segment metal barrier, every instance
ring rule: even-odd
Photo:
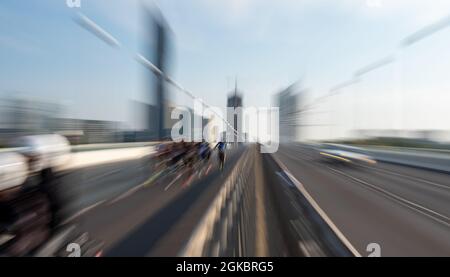
[[[226,180],[219,193],[213,201],[206,213],[185,247],[178,256],[198,257],[201,256],[211,256],[215,257],[224,256],[254,256],[254,238],[255,231],[255,201],[254,197],[255,193],[254,171],[255,161],[254,156],[256,153],[255,147],[249,147],[240,159]]]
[[[290,173],[271,155],[265,154],[261,156],[256,146],[250,146],[246,151],[229,174],[222,187],[179,255],[185,257],[243,257],[268,256],[360,256],[358,253],[304,189],[292,179]],[[266,249],[260,252],[256,249]]]

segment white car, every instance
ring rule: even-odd
[[[10,189],[22,185],[26,181],[28,174],[28,168],[26,160],[24,156],[18,153],[10,152],[0,153],[0,191]]]
[[[372,164],[370,165],[376,164],[376,160],[370,156],[362,153],[361,154],[362,150],[357,149],[352,147],[352,148],[348,147],[348,149],[343,147],[339,147],[331,145],[323,145],[319,150],[320,155],[327,160],[335,161],[345,163],[359,163]]]
[[[65,165],[69,161],[70,157],[71,149],[69,141],[64,136],[53,134],[48,135],[41,135],[25,136],[21,137],[14,142],[14,146],[20,148],[19,152],[28,157],[32,157],[35,159],[32,171],[39,171],[50,168],[56,169]]]

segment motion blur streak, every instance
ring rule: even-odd
[[[99,26],[85,15],[79,13],[76,19],[78,23],[79,24],[88,31],[90,32],[106,43],[110,45],[110,46],[119,47],[120,45],[119,41],[116,39],[110,34]]]
[[[0,256],[90,257],[109,256],[219,256],[341,257],[368,256],[450,256],[450,89],[450,31],[449,2],[423,3],[408,0],[386,1],[274,1],[83,0],[68,5],[49,0],[2,0],[0,12]],[[280,146],[275,153],[262,153],[268,145]],[[276,111],[277,116],[264,116],[264,111]]]

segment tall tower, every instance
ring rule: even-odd
[[[230,95],[227,100],[227,107],[229,108],[233,108],[234,113],[226,115],[229,122],[231,121],[232,123],[233,128],[237,131],[237,135],[236,132],[233,137],[233,142],[238,142],[240,137],[240,141],[244,140],[241,138],[243,132],[242,131],[242,117],[243,115],[238,113],[236,110],[238,108],[242,108],[243,104],[242,98],[242,94],[238,91],[237,79],[235,82],[235,87],[234,91],[231,92]],[[229,130],[230,132],[234,132],[233,130]]]
[[[167,91],[165,77],[168,73],[169,67],[168,69],[170,54],[170,46],[171,42],[170,37],[171,32],[169,27],[161,12],[155,7],[149,7],[144,5],[145,19],[145,23],[149,24],[150,30],[149,35],[145,43],[146,53],[147,59],[153,62],[156,67],[163,73],[161,74],[153,72],[151,73],[156,77],[150,79],[151,88],[149,89],[151,95],[150,99],[155,98],[155,105],[154,109],[149,108],[147,115],[148,119],[148,130],[150,131],[154,130],[156,134],[156,139],[164,139],[167,135],[165,123],[165,115],[167,111]]]
[[[164,23],[159,21],[155,21],[157,47],[156,52],[156,65],[162,72],[166,73],[167,68],[166,65],[166,57],[167,53],[166,44],[166,32],[165,28]],[[156,103],[158,111],[157,113],[158,139],[162,139],[165,135],[164,122],[165,100],[164,102],[165,92],[165,81],[162,75],[157,77],[156,86]]]

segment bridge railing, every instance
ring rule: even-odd
[[[257,146],[249,146],[225,180],[224,184],[206,212],[179,255],[187,257],[198,257],[202,256],[221,257],[287,256],[361,256],[340,232],[301,185],[296,183],[295,179],[271,154],[260,154]],[[265,249],[262,253],[259,249]]]
[[[255,218],[255,201],[254,197],[255,193],[254,168],[255,164],[253,156],[256,150],[254,147],[248,147],[230,174],[225,181],[221,189],[206,212],[198,226],[194,231],[189,241],[179,255],[192,257],[205,256],[254,256],[254,250]]]

